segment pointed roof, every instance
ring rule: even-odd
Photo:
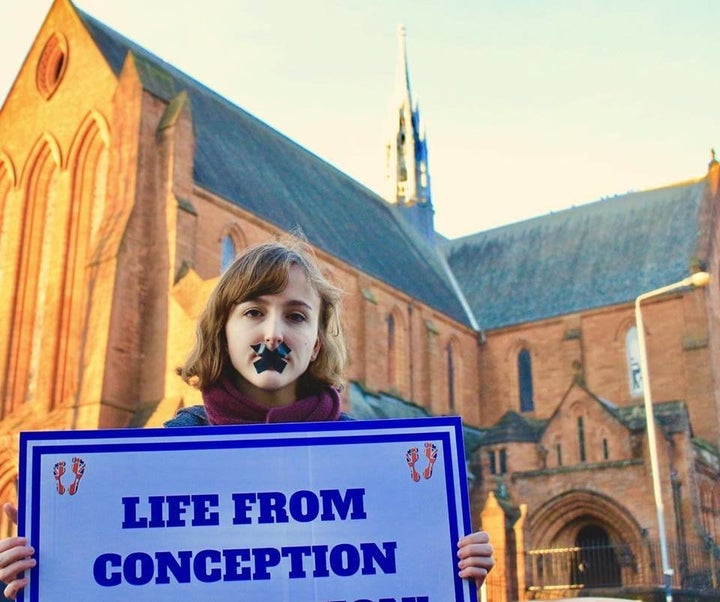
[[[690,272],[690,267],[705,258],[697,256],[701,240],[701,213],[706,192],[707,178],[642,192],[634,192],[445,242],[443,248],[448,261],[482,329],[493,329],[616,304],[632,302],[640,293],[684,279]]]
[[[482,429],[482,435],[478,440],[478,445],[485,446],[502,443],[539,443],[546,429],[556,416],[562,413],[560,405],[548,419],[542,419],[524,416],[513,410],[508,410],[498,421],[495,425],[489,428]],[[653,414],[660,428],[667,435],[678,432],[692,432],[686,405],[679,401],[653,403]],[[621,407],[616,407],[590,393],[590,398],[601,405],[620,424],[632,432],[644,432],[646,428],[645,410],[643,404]]]
[[[492,428],[486,430],[486,435],[480,443],[484,446],[493,444],[511,442],[527,442],[536,443],[540,440],[542,433],[549,420],[536,419],[521,415],[513,410],[508,410]]]
[[[563,406],[573,388],[577,387],[583,390],[591,401],[597,404],[630,432],[642,432],[646,430],[647,424],[644,403],[627,406],[618,406],[609,401],[598,396],[588,389],[585,385],[576,382],[571,385],[561,402],[547,421],[547,425],[563,412]],[[659,426],[667,436],[673,433],[688,431],[692,434],[687,405],[681,401],[667,401],[652,403],[652,413]]]
[[[370,190],[269,126],[82,11],[74,7],[111,69],[120,74],[128,52],[132,53],[144,90],[168,102],[184,90],[189,96],[195,136],[194,179],[198,185],[240,207],[285,230],[300,227],[313,245],[466,325],[470,322],[436,251],[417,237],[409,236],[396,210]]]

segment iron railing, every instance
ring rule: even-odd
[[[613,588],[628,589],[650,588],[662,586],[664,579],[659,544],[648,540],[620,545],[585,545],[578,547],[535,549],[528,552],[526,559],[526,589],[533,591],[543,590],[604,589]],[[708,545],[668,544],[669,562],[673,570],[672,589],[679,591],[718,591],[720,587],[720,547],[710,543]]]

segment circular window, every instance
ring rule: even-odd
[[[38,62],[36,78],[38,91],[45,99],[49,99],[58,87],[63,76],[67,65],[67,43],[64,37],[59,34],[55,33],[47,41]]]

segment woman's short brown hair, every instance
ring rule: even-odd
[[[213,385],[223,374],[233,370],[229,357],[225,329],[232,308],[239,303],[265,295],[277,294],[287,286],[290,268],[295,265],[301,268],[321,300],[318,330],[321,345],[317,356],[299,382],[298,393],[300,397],[321,387],[328,385],[340,388],[342,384],[342,374],[347,357],[347,349],[340,319],[341,291],[324,276],[309,245],[299,238],[294,237],[284,241],[268,242],[251,247],[235,259],[223,274],[213,290],[199,319],[196,330],[196,342],[183,366],[178,369],[178,374],[188,383],[201,388]]]

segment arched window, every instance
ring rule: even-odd
[[[639,345],[638,338],[637,328],[633,326],[627,330],[626,339],[626,359],[629,387],[630,393],[632,397],[641,397],[643,393],[642,389],[643,387],[640,363]]]
[[[66,246],[64,260],[54,353],[52,355],[54,390],[47,400],[51,407],[76,395],[79,390],[83,368],[87,363],[87,354],[89,311],[89,287],[96,274],[97,263],[93,248],[104,216],[107,185],[107,175],[109,156],[108,148],[98,123],[92,120],[81,135],[77,153],[73,162],[73,201],[75,208],[67,218]]]
[[[219,255],[220,273],[225,272],[233,262],[240,251],[248,247],[247,237],[240,226],[236,221],[228,221],[222,228],[217,239]]]
[[[448,343],[446,348],[447,364],[448,401],[448,410],[451,414],[456,412],[455,403],[455,357],[452,343]]]
[[[388,382],[390,386],[395,385],[396,380],[396,344],[395,319],[391,312],[386,318],[387,328],[387,350],[388,372]]]
[[[495,450],[489,450],[487,453],[489,469],[489,473],[492,475],[496,475],[498,472],[498,470]]]
[[[518,376],[520,399],[520,412],[530,412],[534,410],[532,374],[531,356],[529,350],[523,348],[518,355]]]
[[[8,224],[5,216],[10,192],[13,187],[13,182],[8,168],[0,156],[0,248],[5,259],[8,255],[7,248],[7,230],[12,227],[12,224]],[[5,290],[3,279],[7,270],[0,268],[0,290]],[[4,265],[5,261],[0,262],[0,265]]]
[[[387,362],[387,385],[394,394],[406,397],[409,393],[409,359],[408,336],[405,317],[401,306],[395,306],[386,314],[385,321],[386,326]]]
[[[499,450],[499,466],[500,474],[507,474],[507,449],[503,448]]]
[[[8,169],[0,158],[0,290],[9,291],[13,290],[13,274],[8,268],[11,261],[11,240],[13,236],[5,217],[10,191],[13,185]],[[9,337],[9,330],[13,304],[8,301],[0,306],[0,367],[5,368],[7,364]],[[0,370],[0,393],[5,389],[6,370]],[[0,417],[4,413],[0,411]]]
[[[12,476],[6,472],[3,483],[0,486],[0,495],[3,495],[2,499],[17,499],[18,489],[16,476]],[[0,537],[5,538],[16,535],[17,531],[17,527],[14,521],[12,521],[6,516],[2,516],[0,519]],[[4,473],[6,469],[4,465],[2,469]]]
[[[585,430],[583,417],[579,416],[577,419],[578,447],[579,459],[582,463],[586,462],[587,457],[586,452]]]
[[[228,233],[227,235],[223,236],[221,242],[221,273],[225,271],[230,266],[236,255],[236,249],[234,241]]]
[[[0,158],[0,227],[4,224],[3,218],[5,211],[5,206],[12,184],[9,172],[3,161]],[[0,232],[2,232],[2,226],[0,228]]]
[[[50,246],[51,239],[50,232],[55,221],[58,167],[50,147],[45,143],[34,160],[28,181],[27,198],[19,225],[19,237],[20,241],[14,295],[13,315],[10,322],[10,346],[6,364],[5,398],[4,411],[11,411],[17,405],[33,397],[41,365],[40,354],[45,343],[42,334],[49,308],[46,302],[48,286],[50,256],[56,251]]]
[[[504,447],[497,450],[490,450],[487,452],[489,471],[490,475],[506,475],[508,470],[507,461],[507,451]]]

